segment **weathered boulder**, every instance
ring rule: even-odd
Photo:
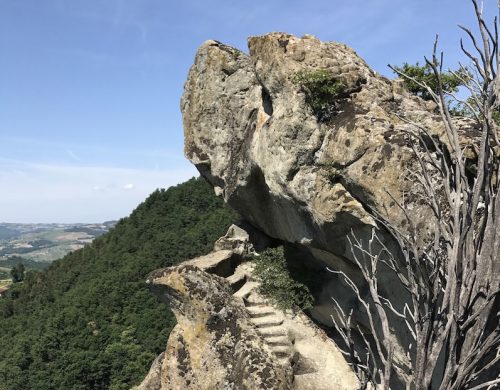
[[[225,236],[219,238],[214,244],[214,251],[226,250],[230,250],[240,256],[246,257],[251,255],[254,251],[253,245],[250,243],[250,239],[249,235],[245,230],[238,226],[233,224],[229,228]]]
[[[160,374],[161,390],[180,389],[249,389],[291,389],[292,372],[290,367],[280,365],[250,321],[249,316],[243,305],[233,298],[229,283],[222,278],[208,273],[192,265],[182,265],[155,271],[149,277],[147,282],[154,293],[171,308],[175,315],[178,323],[170,334]]]
[[[226,234],[218,239],[214,244],[214,251],[226,250],[230,250],[235,254],[243,258],[251,256],[257,252],[261,251],[272,245],[273,240],[263,233],[247,223],[240,222],[240,226],[234,224],[230,226]]]
[[[207,41],[199,49],[187,79],[181,104],[185,134],[185,155],[214,187],[215,191],[248,222],[270,237],[308,249],[302,259],[316,269],[323,269],[314,308],[309,313],[328,327],[332,325],[333,297],[346,309],[354,308],[353,320],[367,328],[367,318],[356,297],[337,275],[327,274],[324,264],[347,273],[364,296],[368,290],[353,260],[348,238],[351,233],[359,239],[368,239],[376,222],[373,216],[378,214],[405,231],[406,219],[399,202],[414,222],[424,241],[426,229],[436,223],[433,214],[420,197],[411,174],[418,166],[412,148],[408,132],[414,129],[414,122],[427,129],[429,135],[446,144],[442,124],[434,104],[407,93],[400,81],[392,81],[376,73],[348,46],[333,42],[323,42],[311,36],[299,38],[281,32],[248,39],[249,55],[215,41]],[[392,271],[381,269],[378,275],[380,293],[401,309],[408,296]],[[395,358],[398,365],[408,367],[407,357],[403,352],[412,342],[404,322],[397,318],[392,318],[393,331],[399,346]],[[393,254],[397,249],[390,237],[381,231],[380,239]]]
[[[322,41],[310,36],[299,38],[282,33],[249,38],[249,55],[215,41],[207,41],[199,49],[187,80],[181,104],[185,134],[185,154],[211,183],[219,194],[246,219],[269,236],[293,243],[298,243],[342,257],[350,258],[345,236],[352,230],[362,236],[374,223],[370,211],[376,211],[396,224],[404,224],[403,215],[394,200],[404,203],[410,215],[420,222],[422,228],[434,218],[415,196],[403,195],[412,189],[412,182],[407,179],[407,169],[412,168],[411,154],[404,131],[411,126],[400,118],[415,120],[430,129],[431,133],[441,134],[442,127],[432,104],[407,94],[400,85],[377,74],[351,49],[343,44]],[[343,92],[332,99],[337,111],[326,120],[318,118],[308,100],[308,91],[297,76],[315,76],[315,72],[325,72],[343,86]]]

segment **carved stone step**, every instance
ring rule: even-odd
[[[247,309],[250,314],[251,317],[254,318],[263,317],[272,314],[273,314],[277,311],[275,309],[269,306],[251,306],[247,307]]]
[[[277,361],[283,366],[289,365],[290,363],[290,357],[278,357]]]
[[[264,299],[259,295],[257,293],[253,293],[248,295],[245,300],[245,305],[250,307],[255,306],[268,306],[268,304],[265,299]],[[258,288],[258,284],[257,282],[257,286]]]
[[[261,336],[267,339],[267,337],[283,336],[287,336],[287,330],[280,326],[273,326],[271,327],[259,328],[257,329]]]
[[[291,346],[272,346],[271,349],[274,354],[281,356],[288,356],[292,354],[293,352]]]
[[[264,317],[251,318],[251,322],[255,324],[258,328],[270,327],[274,326],[278,326],[282,325],[284,321],[283,317],[276,314],[272,314]]]
[[[246,282],[247,281],[247,277],[245,273],[243,272],[236,272],[233,274],[226,278],[226,279],[229,283],[233,291],[234,292],[238,291]]]
[[[246,282],[234,295],[235,297],[245,299],[249,297],[249,295],[260,285],[256,282],[254,282],[248,281],[250,282]]]
[[[204,256],[201,256],[191,260],[184,262],[184,264],[196,266],[206,272],[217,275],[222,277],[226,277],[231,275],[234,271],[233,261],[234,255],[231,250],[221,250],[219,251],[212,252]]]
[[[265,338],[266,343],[270,346],[291,346],[292,344],[288,336],[278,335],[280,336],[270,336]]]
[[[276,357],[286,359],[290,362],[292,355],[290,352],[280,351],[275,352],[273,351]]]

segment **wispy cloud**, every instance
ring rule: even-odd
[[[74,164],[79,165],[86,161],[88,165],[107,166],[130,166],[131,162],[135,166],[159,169],[164,166],[175,167],[186,166],[186,161],[183,157],[181,152],[175,152],[169,149],[156,146],[146,149],[131,145],[126,147],[114,146],[92,143],[87,144],[67,143],[55,140],[41,138],[37,139],[28,137],[8,136],[0,134],[0,145],[8,145],[9,147],[1,151],[0,159],[12,158],[15,163],[40,161],[40,151],[44,151],[44,155],[50,156],[49,164],[56,165]]]
[[[131,169],[101,166],[77,166],[31,163],[8,159],[0,159],[0,220],[16,222],[80,221],[85,222],[119,218],[125,216],[154,190],[174,185],[196,175],[195,168],[159,170]]]
[[[81,162],[81,158],[76,155],[71,149],[67,149],[66,152],[72,159],[78,162]]]

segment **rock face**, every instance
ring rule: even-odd
[[[147,375],[140,385],[132,390],[161,390],[161,371],[164,359],[164,352],[162,352],[153,362],[149,371]]]
[[[252,249],[262,244],[264,237],[248,233],[240,227],[232,225],[227,234],[216,242],[213,253],[184,262],[181,266],[154,271],[148,279],[149,288],[174,310],[178,323],[170,335],[166,350],[154,361],[148,374],[137,390],[200,389],[275,389],[353,390],[359,388],[359,382],[334,342],[304,314],[285,312],[259,293],[259,283],[253,276],[253,262],[251,257],[241,257],[242,248]]]
[[[243,306],[233,299],[229,283],[222,278],[208,273],[195,266],[185,265],[154,271],[146,281],[157,296],[170,306],[177,319],[178,323],[170,334],[160,372],[160,390],[178,389],[290,389],[292,380],[291,368],[278,363],[276,359],[250,322],[248,313]],[[213,256],[206,261],[215,263],[214,258],[223,263],[227,257],[223,254],[219,256]],[[153,367],[152,372],[158,372]]]
[[[400,84],[377,75],[353,50],[342,44],[322,42],[311,36],[300,38],[281,33],[249,38],[249,55],[214,41],[207,41],[199,49],[189,74],[181,104],[185,133],[185,155],[211,183],[219,194],[250,223],[270,236],[291,243],[300,243],[314,250],[325,251],[336,256],[350,258],[345,236],[352,230],[361,235],[374,224],[370,211],[376,211],[398,225],[404,218],[393,199],[403,202],[403,193],[412,187],[406,179],[407,169],[411,167],[410,154],[403,131],[410,126],[399,118],[416,119],[437,135],[442,131],[440,123],[432,112],[432,105],[406,93]],[[307,89],[297,81],[297,75],[325,71],[343,86],[344,92],[336,98],[337,113],[326,121],[318,119],[307,99]],[[411,215],[421,221],[433,221],[430,212],[411,197],[406,197],[404,201]]]
[[[426,229],[435,222],[432,212],[420,200],[409,172],[417,168],[407,135],[412,126],[408,121],[416,122],[428,129],[430,135],[445,143],[442,124],[435,112],[435,105],[407,93],[400,81],[391,81],[377,74],[351,49],[343,44],[321,41],[309,35],[299,38],[283,33],[274,33],[248,39],[249,55],[215,41],[207,41],[199,49],[187,80],[181,104],[185,134],[185,154],[230,206],[253,226],[270,237],[306,250],[302,260],[325,274],[324,265],[345,272],[358,286],[363,296],[368,291],[353,261],[348,236],[353,233],[358,239],[367,239],[376,223],[372,215],[379,214],[404,231],[406,222],[398,203],[403,205],[424,238]],[[333,296],[346,309],[354,308],[354,321],[366,327],[367,320],[355,297],[338,276],[322,275],[318,280],[315,307],[310,311],[313,317],[327,326],[332,326]],[[394,306],[402,308],[406,293],[391,272],[382,270],[378,274],[380,294],[390,299]],[[396,353],[396,363],[402,367],[408,367],[404,351],[411,342],[405,325],[394,318],[394,336],[401,347]],[[390,237],[381,232],[380,239],[389,250],[396,250]],[[325,98],[325,88],[333,92]]]
[[[406,221],[398,203],[403,205],[425,239],[425,229],[435,222],[432,213],[420,200],[409,173],[417,167],[407,134],[411,120],[426,128],[429,135],[445,143],[442,126],[433,104],[407,94],[400,81],[391,81],[377,74],[351,49],[343,44],[322,41],[310,36],[298,38],[282,32],[249,38],[249,55],[216,41],[207,41],[199,49],[187,80],[181,104],[185,134],[185,154],[212,185],[217,193],[249,223],[244,229],[232,225],[227,234],[216,242],[212,253],[186,262],[181,266],[153,272],[148,281],[154,292],[172,308],[178,322],[170,336],[163,360],[156,360],[140,389],[336,389],[355,390],[359,384],[334,342],[302,313],[295,317],[280,311],[258,293],[258,283],[252,279],[252,261],[240,262],[279,240],[289,249],[289,262],[296,261],[306,264],[315,276],[315,306],[309,311],[313,318],[327,326],[333,326],[333,296],[346,311],[354,310],[351,326],[368,329],[366,316],[353,293],[337,275],[328,272],[325,265],[348,274],[364,296],[368,290],[353,262],[348,236],[353,233],[360,240],[370,237],[377,213],[404,231]],[[401,310],[406,294],[392,272],[378,269],[379,293]],[[395,364],[402,372],[409,367],[405,352],[411,342],[404,321],[391,317],[391,330],[396,341]],[[389,250],[395,250],[390,237],[381,232],[379,238]],[[391,387],[402,387],[395,375]]]

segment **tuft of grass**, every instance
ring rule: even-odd
[[[302,90],[306,95],[306,101],[312,109],[314,114],[319,122],[327,122],[335,116],[339,112],[338,102],[339,98],[345,93],[346,87],[342,82],[329,71],[324,69],[301,71],[296,74],[292,80],[295,84],[300,86]]]
[[[261,283],[260,292],[272,301],[283,310],[291,310],[295,312],[311,308],[314,302],[314,299],[308,287],[292,277],[287,265],[287,262],[284,255],[283,247],[279,247],[266,250],[259,255],[254,257],[255,265],[253,276]]]

